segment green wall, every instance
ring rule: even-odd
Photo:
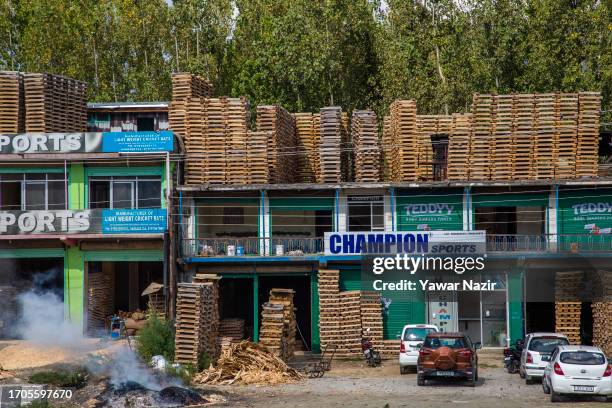
[[[404,194],[396,196],[397,229],[401,231],[412,231],[423,229],[422,226],[427,225],[429,230],[463,230],[463,201],[462,190],[435,190],[425,194],[421,193],[410,195]]]
[[[85,295],[84,286],[84,268],[85,264],[83,252],[77,247],[71,247],[66,250],[64,261],[64,296],[65,314],[68,320],[79,325],[83,325],[84,319],[84,299]]]
[[[509,335],[512,344],[513,342],[524,337],[523,310],[523,282],[524,274],[522,268],[514,268],[508,272],[507,279],[508,284],[507,289],[508,314],[509,322]]]

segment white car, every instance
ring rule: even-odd
[[[550,360],[550,356],[556,347],[570,344],[568,339],[564,334],[556,333],[536,332],[527,335],[524,342],[524,347],[522,351],[519,372],[521,378],[524,378],[527,385],[533,383],[535,378],[539,378],[543,377],[544,371]]]
[[[545,369],[542,384],[544,393],[550,394],[551,402],[557,402],[562,394],[598,395],[610,398],[612,394],[612,366],[600,348],[591,346],[567,346],[558,346],[551,356],[551,360]]]
[[[400,350],[399,357],[400,373],[402,374],[406,373],[409,367],[416,367],[420,348],[428,333],[433,332],[439,332],[439,328],[435,325],[421,324],[412,324],[404,326],[400,339]]]

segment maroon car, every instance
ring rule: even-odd
[[[427,335],[420,350],[419,356],[417,362],[417,385],[424,386],[427,379],[460,378],[468,380],[470,386],[474,386],[478,378],[478,359],[476,350],[481,348],[481,343],[472,343],[468,336],[462,333],[455,333],[433,332]]]

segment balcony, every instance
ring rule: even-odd
[[[239,257],[258,256],[274,257],[287,256],[322,255],[324,251],[324,241],[323,237],[315,238],[285,237],[255,238],[216,238],[184,239],[182,243],[182,256],[187,258],[196,257],[220,257],[235,256]],[[486,245],[487,253],[571,253],[612,251],[612,235],[572,234],[515,235],[488,235]]]

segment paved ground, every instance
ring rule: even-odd
[[[549,396],[543,393],[540,383],[527,386],[518,376],[509,374],[496,364],[485,361],[480,364],[480,381],[474,389],[460,382],[452,383],[434,382],[424,387],[417,387],[415,373],[400,375],[397,363],[389,361],[383,367],[369,368],[358,362],[341,362],[334,365],[334,369],[322,379],[310,379],[304,382],[276,387],[217,387],[232,394],[229,405],[239,407],[305,407],[309,408],[318,407],[437,407],[462,406],[480,408],[540,407],[555,406],[588,407],[612,407],[610,403],[594,399],[581,400],[577,399],[567,399],[565,403],[551,405]]]

